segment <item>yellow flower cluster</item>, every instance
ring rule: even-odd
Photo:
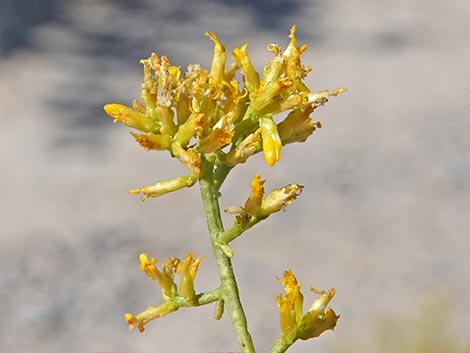
[[[293,183],[281,188],[272,190],[265,198],[264,196],[265,192],[264,187],[265,180],[261,180],[260,175],[256,174],[253,178],[251,186],[251,192],[243,207],[237,206],[229,207],[225,209],[225,213],[240,215],[235,219],[236,223],[240,223],[244,221],[250,221],[253,216],[259,219],[263,219],[274,213],[283,209],[295,200],[302,193],[303,186],[299,184]]]
[[[185,74],[181,74],[180,67],[171,66],[166,56],[159,57],[154,53],[147,59],[142,61],[144,73],[140,96],[142,103],[134,100],[132,107],[116,104],[107,104],[104,108],[107,114],[114,118],[114,122],[120,122],[141,132],[132,134],[138,143],[147,150],[167,150],[190,170],[192,174],[199,176],[202,154],[215,154],[218,160],[230,167],[244,162],[253,154],[263,150],[266,161],[272,167],[279,159],[282,146],[289,143],[304,141],[317,128],[321,127],[320,123],[314,123],[309,116],[316,107],[325,103],[328,96],[335,96],[346,89],[339,89],[331,91],[311,92],[302,81],[311,69],[301,63],[300,56],[307,49],[306,45],[298,46],[293,25],[289,37],[291,42],[283,52],[278,45],[270,44],[267,48],[275,55],[264,69],[262,76],[256,71],[247,52],[247,43],[232,51],[233,62],[226,66],[226,51],[214,33],[205,33],[215,43],[212,63],[209,72],[198,65],[190,65]],[[291,110],[282,122],[276,123],[273,118],[276,114]],[[244,86],[234,79],[238,70],[242,74]]]
[[[289,270],[284,272],[284,279],[278,279],[285,288],[285,297],[279,294],[276,298],[278,304],[280,319],[281,335],[281,339],[284,343],[291,344],[298,339],[306,340],[312,338],[317,337],[325,331],[334,329],[339,318],[331,308],[327,308],[327,306],[335,294],[335,289],[324,291],[317,290],[311,287],[311,291],[321,296],[314,301],[309,310],[304,315],[303,310],[303,296],[300,290],[300,285],[291,270]]]
[[[142,253],[139,257],[140,261],[140,269],[143,270],[150,279],[156,281],[161,288],[162,292],[162,297],[165,303],[161,305],[148,307],[145,311],[137,315],[126,313],[124,318],[128,324],[130,329],[133,329],[136,324],[140,332],[144,332],[144,325],[150,321],[170,313],[179,309],[179,307],[189,305],[197,305],[196,295],[194,287],[194,280],[202,257],[200,256],[194,260],[192,253],[187,254],[185,259],[182,261],[176,258],[165,259],[162,263],[162,270],[160,271],[156,266],[157,260],[153,257],[149,260],[146,253]],[[180,282],[178,287],[174,280],[176,274],[180,276]]]

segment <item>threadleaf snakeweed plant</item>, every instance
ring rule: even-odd
[[[164,56],[159,57],[154,53],[147,59],[141,61],[144,73],[140,94],[141,102],[134,100],[131,107],[119,104],[106,104],[104,109],[114,120],[139,131],[130,133],[145,150],[167,151],[188,169],[189,174],[131,190],[130,194],[140,194],[143,200],[160,196],[198,183],[200,190],[214,256],[220,276],[220,287],[201,293],[196,292],[194,284],[201,258],[190,253],[182,260],[173,257],[164,259],[158,267],[157,260],[144,253],[140,254],[140,269],[161,287],[162,304],[151,306],[139,314],[125,313],[125,319],[131,330],[136,326],[141,333],[150,321],[185,307],[194,307],[215,303],[215,319],[220,319],[225,309],[231,319],[241,352],[254,353],[255,349],[248,327],[231,261],[234,254],[229,244],[253,226],[286,207],[301,194],[303,186],[295,183],[265,193],[264,182],[258,174],[254,176],[249,194],[243,206],[230,207],[224,211],[234,215],[234,223],[227,228],[223,226],[219,206],[220,188],[231,170],[255,154],[262,151],[267,164],[272,167],[280,160],[282,148],[287,144],[305,141],[322,124],[313,121],[310,115],[330,97],[345,92],[344,88],[328,91],[311,92],[303,81],[312,68],[301,63],[301,56],[307,48],[306,44],[298,46],[293,25],[289,36],[290,42],[284,52],[277,44],[270,44],[267,49],[274,54],[261,75],[255,69],[247,51],[248,42],[232,51],[232,62],[226,66],[227,55],[225,49],[214,33],[205,33],[214,43],[213,59],[209,70],[204,70],[198,65],[190,65],[184,74]],[[284,295],[280,294],[276,297],[280,320],[280,335],[268,353],[284,353],[297,339],[308,340],[334,328],[339,317],[328,305],[335,293],[334,289],[323,291],[310,288],[317,298],[306,312],[303,311],[303,296],[296,278],[291,270],[287,270],[279,281],[284,287]],[[234,76],[240,71],[243,83],[237,81]],[[285,111],[282,119],[275,116]]]

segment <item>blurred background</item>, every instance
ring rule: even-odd
[[[203,34],[207,31],[215,31],[228,52],[247,41],[254,64],[260,71],[271,57],[265,46],[273,42],[285,47],[290,26],[297,23],[297,40],[310,46],[302,60],[314,68],[307,81],[314,91],[348,86],[349,91],[316,111],[314,117],[325,126],[305,143],[287,146],[276,168],[267,168],[260,154],[233,172],[222,190],[222,208],[244,203],[253,174],[260,173],[268,190],[294,181],[306,185],[302,196],[284,212],[278,213],[234,242],[234,265],[257,351],[267,351],[279,331],[275,295],[283,289],[275,278],[290,267],[302,283],[307,303],[312,300],[307,285],[325,289],[335,287],[338,292],[331,305],[341,316],[337,329],[316,340],[295,344],[289,352],[469,352],[470,312],[470,137],[470,45],[470,4],[457,0],[340,1],[334,0],[206,1],[2,0],[0,8],[0,165],[0,255],[3,263],[0,279],[1,351],[8,352],[204,353],[238,351],[227,316],[219,322],[212,320],[213,306],[182,310],[148,325],[144,334],[128,330],[122,315],[159,303],[159,290],[138,268],[138,253],[145,251],[159,259],[168,256],[183,257],[189,250],[204,256],[196,286],[201,291],[216,288],[218,281],[196,187],[142,203],[138,197],[127,194],[127,189],[186,174],[185,169],[165,154],[141,150],[122,125],[114,125],[102,110],[103,104],[113,102],[128,104],[138,96],[142,74],[139,62],[153,51],[185,69],[192,62],[209,68],[213,45]]]

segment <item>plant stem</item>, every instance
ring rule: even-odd
[[[293,343],[293,342],[289,344],[278,340],[274,343],[273,347],[266,353],[284,353]]]
[[[224,232],[223,224],[220,214],[220,209],[218,199],[219,196],[220,180],[214,180],[214,164],[203,156],[201,163],[201,173],[199,182],[201,194],[214,255],[218,267],[221,283],[222,296],[225,302],[226,308],[232,321],[235,333],[242,353],[255,353],[253,342],[250,334],[248,331],[246,318],[239,296],[238,288],[232,266],[230,258],[225,255],[218,245],[218,236]]]

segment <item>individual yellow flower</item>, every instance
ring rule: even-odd
[[[290,28],[290,35],[288,36],[291,40],[288,46],[282,55],[286,63],[286,76],[295,81],[302,79],[306,74],[308,70],[301,65],[301,61],[300,57],[302,53],[306,51],[307,45],[305,44],[299,47],[297,45],[297,40],[295,36],[296,27],[295,25]]]
[[[178,305],[173,301],[169,301],[161,305],[155,307],[151,306],[141,313],[137,315],[134,315],[130,313],[125,313],[124,317],[131,331],[137,325],[139,332],[144,332],[144,326],[150,321],[166,315],[179,309]]]
[[[178,190],[185,187],[190,187],[194,185],[198,180],[197,176],[193,174],[188,174],[190,175],[182,176],[169,180],[163,181],[159,181],[155,184],[151,186],[146,186],[135,189],[129,190],[129,194],[142,194],[142,201],[150,197],[158,197],[165,194]]]
[[[188,254],[183,262],[176,258],[165,259],[162,263],[162,271],[158,270],[156,266],[156,258],[148,259],[146,252],[139,255],[140,263],[140,267],[146,274],[151,279],[155,281],[160,285],[165,303],[157,306],[151,306],[138,315],[134,315],[130,313],[125,313],[125,319],[131,329],[137,326],[140,332],[144,332],[144,325],[150,321],[177,310],[182,306],[198,305],[197,298],[194,289],[194,281],[202,256],[194,259],[192,253]],[[174,281],[175,274],[180,276],[180,284],[178,289]],[[188,302],[180,301],[184,298]]]
[[[170,108],[163,106],[158,106],[155,108],[149,110],[149,114],[154,120],[159,121],[161,126],[159,131],[163,134],[173,136],[177,129],[177,128],[174,122],[174,112]]]
[[[112,103],[114,104],[106,104],[104,107],[105,112],[110,116],[114,118],[114,123],[121,122],[125,125],[136,129],[145,132],[149,132],[158,133],[160,129],[160,124],[146,115],[136,111],[124,105],[118,104]]]
[[[253,178],[251,186],[251,192],[249,196],[244,205],[244,209],[247,214],[254,214],[258,211],[261,206],[264,193],[264,189],[263,185],[265,182],[265,180],[261,180],[260,174],[256,174]]]
[[[158,85],[157,83],[157,79],[151,72],[152,68],[151,61],[155,60],[156,54],[152,53],[150,58],[141,60],[140,62],[143,66],[144,77],[141,84],[141,91],[140,96],[144,104],[148,109],[152,109],[156,107],[156,103],[157,89]]]
[[[229,207],[224,210],[226,213],[236,215],[235,219],[235,223],[239,225],[248,223],[255,217],[257,222],[266,218],[273,213],[277,212],[287,206],[301,194],[303,186],[293,183],[281,188],[272,190],[263,200],[264,192],[264,182],[258,174],[254,176],[251,186],[251,192],[243,207],[241,206],[233,206]]]
[[[298,338],[304,340],[317,337],[325,331],[334,329],[338,321],[339,317],[331,308],[327,308],[327,306],[335,294],[335,289],[333,288],[327,291],[320,291],[311,287],[310,289],[315,293],[320,295],[320,298],[316,299],[308,311],[303,317],[299,325]]]
[[[172,138],[168,135],[156,134],[149,132],[145,134],[138,134],[131,132],[131,134],[135,139],[144,149],[149,150],[169,150],[172,142]]]
[[[152,257],[149,262],[147,257],[147,253],[141,253],[139,257],[140,261],[140,267],[146,274],[149,278],[157,282],[161,288],[163,298],[166,300],[173,298],[177,295],[177,289],[176,285],[173,280],[179,260],[175,259],[164,260],[162,264],[162,271],[158,270],[156,266],[156,259]]]
[[[308,116],[313,112],[314,108],[310,105],[303,109],[298,109],[291,111],[285,119],[278,125],[278,129],[279,135],[284,146],[285,144],[296,142],[303,142],[314,132],[316,128],[320,128],[321,124],[318,122],[313,125],[312,119]]]
[[[211,79],[216,82],[221,82],[225,80],[225,74],[224,76],[226,58],[225,47],[221,45],[215,33],[211,32],[206,32],[205,35],[211,39],[214,43],[214,51],[212,63],[211,65],[210,76]]]
[[[193,137],[201,135],[202,133],[205,122],[204,121],[204,114],[200,113],[192,112],[183,124],[179,125],[178,130],[173,140],[182,147],[186,147]]]
[[[270,44],[267,49],[276,55],[270,60],[270,63],[264,68],[262,85],[260,85],[261,92],[260,95],[262,95],[264,91],[266,86],[271,83],[278,81],[281,77],[285,70],[285,62],[282,56],[281,51],[279,46],[275,44]]]
[[[236,125],[243,117],[243,115],[248,107],[248,93],[246,89],[239,91],[239,83],[235,80],[231,80],[223,83],[226,88],[224,92],[226,99],[223,104],[224,118],[228,121],[230,125]]]
[[[242,75],[243,75],[246,87],[249,93],[252,94],[256,93],[258,90],[260,82],[259,79],[259,75],[254,68],[252,63],[246,50],[248,43],[244,43],[240,48],[235,48],[232,52],[232,56],[237,66],[240,67]]]
[[[298,324],[302,318],[303,296],[300,290],[300,285],[291,270],[284,271],[284,279],[278,279],[282,285],[284,285],[285,296],[283,297],[280,293],[276,298],[278,305],[280,318],[281,334],[281,339],[287,343],[291,343],[296,339],[297,335]]]
[[[277,127],[273,120],[271,116],[262,116],[259,120],[259,124],[261,129],[262,143],[264,155],[265,159],[269,166],[273,166],[280,158],[280,152],[282,147],[282,143],[278,132]]]
[[[280,319],[281,335],[280,339],[286,344],[290,345],[297,339],[305,340],[316,337],[325,331],[334,329],[339,318],[331,308],[327,308],[327,306],[335,294],[335,290],[321,291],[311,288],[313,292],[321,296],[314,301],[307,313],[303,314],[303,296],[300,290],[300,285],[291,270],[284,271],[284,279],[278,279],[284,285],[285,297],[279,294],[276,298],[278,304]]]
[[[195,259],[194,259],[192,253],[188,253],[185,260],[178,265],[177,272],[180,276],[180,283],[178,288],[181,296],[185,298],[192,304],[194,304],[196,300],[196,295],[194,287],[194,280],[200,263],[202,259],[202,255]]]

